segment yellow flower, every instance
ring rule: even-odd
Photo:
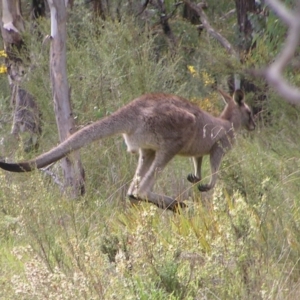
[[[7,67],[4,65],[0,65],[0,74],[8,73],[7,72]]]
[[[196,76],[197,74],[197,72],[194,67],[195,66],[189,65],[187,67],[189,71],[192,75],[192,76]]]
[[[214,83],[214,78],[209,74],[205,71],[204,71],[201,73],[202,77],[202,81],[203,81],[205,86],[208,86]]]
[[[5,51],[6,50],[1,50],[0,53],[0,57],[7,57],[7,55]]]

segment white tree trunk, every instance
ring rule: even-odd
[[[19,47],[22,42],[21,32],[24,31],[24,23],[21,15],[20,4],[20,0],[2,0],[2,22],[1,26],[2,34],[6,50],[9,51],[8,47],[12,45]]]
[[[4,49],[7,57],[5,62],[7,67],[8,73],[8,77],[10,85],[16,82],[20,82],[22,76],[18,72],[22,64],[22,60],[17,56],[17,50],[21,53],[23,42],[21,34],[24,30],[24,23],[21,15],[20,4],[20,0],[2,0],[1,4],[2,6],[1,31],[4,45]]]
[[[67,14],[66,9],[67,1],[57,0],[48,0],[51,17],[51,37],[50,60],[50,72],[52,84],[52,88],[54,107],[60,142],[61,142],[68,138],[75,130],[75,124],[70,103],[70,95],[67,77],[66,68],[66,20]],[[76,197],[84,193],[84,171],[81,164],[79,150],[71,154],[62,160],[61,164],[64,175],[64,183],[65,189],[71,197]]]
[[[25,47],[22,37],[22,33],[24,30],[24,22],[21,13],[20,4],[20,0],[2,0],[1,5],[2,10],[1,27],[1,31],[3,39],[5,54],[1,54],[6,56],[5,61],[8,78],[11,89],[11,97],[10,104],[14,111],[14,116],[11,133],[19,140],[21,132],[29,132],[30,137],[24,145],[28,151],[38,148],[38,141],[41,130],[40,114],[34,98],[30,93],[19,87],[21,85],[25,72],[22,55],[22,53]]]

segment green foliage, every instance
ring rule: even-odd
[[[81,154],[86,173],[87,194],[80,200],[65,199],[58,187],[47,175],[39,171],[29,174],[11,174],[0,171],[0,269],[1,299],[247,299],[298,299],[300,270],[299,259],[300,244],[299,133],[299,109],[287,105],[274,94],[268,93],[264,110],[269,119],[258,120],[258,129],[250,134],[241,132],[235,147],[224,159],[216,188],[212,192],[202,194],[185,179],[191,168],[189,160],[177,158],[166,168],[155,187],[158,192],[182,198],[189,206],[178,214],[164,211],[146,203],[132,204],[125,200],[126,191],[134,171],[136,158],[126,154],[125,145],[120,138],[100,141],[81,150]],[[181,19],[173,20],[175,32],[181,33],[178,49],[173,53],[159,43],[164,38],[146,27],[137,26],[137,21],[124,13],[121,22],[110,20],[95,22],[90,14],[81,6],[68,18],[68,72],[74,110],[78,127],[109,114],[142,93],[156,91],[175,93],[186,97],[215,114],[223,107],[216,93],[212,93],[212,81],[228,75],[235,65],[220,46],[203,33],[199,38],[197,32]],[[58,142],[51,100],[51,93],[48,70],[48,46],[36,42],[49,32],[49,21],[40,20],[38,31],[26,36],[33,66],[24,85],[36,98],[44,116],[44,131],[40,151],[46,151]],[[7,138],[10,125],[9,90],[4,76],[0,81],[3,93],[0,100],[1,118],[1,136]],[[259,42],[252,58],[252,63],[261,63],[266,57],[259,56],[267,52],[267,46]],[[0,155],[7,156],[17,147],[6,138]],[[227,2],[221,0],[219,8],[212,0],[215,10],[210,17],[218,19]],[[204,177],[209,175],[208,162],[204,161]],[[14,153],[15,159],[24,159],[20,149]],[[228,34],[231,26],[225,28],[225,23],[217,23]],[[53,172],[60,174],[54,165]],[[250,103],[252,95],[246,95]]]

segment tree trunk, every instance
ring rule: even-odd
[[[51,17],[51,37],[50,60],[50,72],[52,84],[52,88],[54,107],[60,142],[61,142],[68,138],[75,130],[75,124],[70,103],[70,92],[68,84],[66,69],[66,20],[67,14],[65,1],[57,0],[48,0]],[[61,164],[64,176],[64,183],[65,189],[69,196],[74,197],[84,194],[84,171],[80,159],[79,151],[75,151],[66,158],[62,159]]]
[[[23,69],[20,73],[18,69],[21,69],[22,61],[18,54],[22,51],[23,42],[21,34],[24,30],[24,23],[21,14],[20,4],[20,0],[2,0],[2,14],[1,31],[3,39],[5,54],[6,52],[6,61],[5,61],[10,84],[12,84],[23,76]]]
[[[249,53],[255,46],[252,39],[253,35],[253,21],[251,24],[251,20],[250,16],[255,17],[254,15],[260,13],[261,7],[257,6],[256,0],[235,0],[236,6],[238,27],[239,29],[238,49],[240,54],[240,59],[242,63],[244,63]],[[234,82],[235,84],[234,89],[241,88],[246,92],[252,92],[256,95],[253,98],[257,104],[253,111],[257,111],[261,110],[261,101],[265,100],[265,95],[264,88],[258,86],[253,82],[242,76],[235,74],[234,77]]]
[[[104,11],[104,7],[102,1],[103,0],[94,0],[92,1],[93,3],[93,7],[94,13],[96,17],[100,17],[101,19],[105,20],[106,18]]]
[[[18,50],[20,50],[23,44],[23,40],[22,39],[21,34],[24,30],[24,23],[21,15],[20,0],[2,0],[2,17],[1,30],[4,43],[5,50],[9,58],[14,58],[15,54],[13,50],[14,46]]]
[[[46,9],[45,0],[32,0],[31,8],[32,12],[31,11],[32,17],[33,20],[37,19],[41,17],[45,17],[46,15]]]
[[[237,17],[239,32],[240,34],[238,46],[240,52],[240,56],[242,60],[243,59],[244,55],[248,53],[252,46],[252,34],[253,30],[252,25],[249,19],[249,13],[254,13],[256,12],[255,5],[255,0],[235,0],[236,5]]]
[[[20,0],[2,0],[2,16],[1,29],[6,57],[5,62],[9,82],[11,90],[11,98],[10,103],[14,111],[14,115],[11,133],[19,140],[21,132],[29,132],[30,138],[26,141],[24,145],[27,150],[38,148],[38,141],[41,131],[40,113],[33,96],[23,89],[19,87],[26,72],[24,67],[23,60],[26,55],[21,56],[25,46],[21,35],[24,30],[24,23],[21,13]]]

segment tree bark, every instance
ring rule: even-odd
[[[33,19],[37,19],[41,17],[45,17],[46,15],[46,5],[45,0],[32,0],[32,6],[31,4],[32,10],[32,17]]]
[[[34,99],[32,95],[20,87],[21,83],[26,72],[24,67],[23,60],[25,55],[21,56],[25,46],[22,37],[22,33],[25,29],[23,19],[21,13],[20,0],[2,0],[2,16],[1,29],[6,57],[5,61],[6,69],[11,90],[11,95],[10,104],[14,111],[13,115],[14,115],[11,133],[18,139],[20,138],[20,132],[29,132],[30,138],[26,141],[24,145],[27,150],[38,148],[38,141],[41,131],[41,115]]]
[[[1,31],[3,39],[4,47],[7,56],[6,61],[7,70],[9,78],[9,82],[11,83],[15,80],[13,77],[17,75],[16,72],[16,68],[12,69],[13,65],[20,64],[22,61],[18,54],[20,52],[23,45],[23,40],[21,35],[24,30],[24,23],[21,15],[20,0],[2,0],[2,14]],[[14,75],[9,71],[15,72]]]
[[[164,0],[157,0],[157,6],[160,12],[160,22],[164,33],[167,37],[170,43],[171,49],[173,51],[175,50],[177,43],[176,39],[172,30],[169,24],[168,20],[169,18],[166,11]]]
[[[94,0],[92,1],[93,3],[93,7],[94,13],[96,17],[100,17],[101,19],[105,20],[106,18],[104,11],[104,9],[103,5],[102,0]]]
[[[68,138],[75,130],[75,124],[70,103],[70,90],[68,84],[66,69],[66,20],[67,14],[65,1],[57,0],[48,0],[51,18],[51,36],[50,59],[50,73],[52,84],[52,88],[54,107],[60,142],[61,142]],[[62,159],[61,164],[64,176],[64,186],[67,193],[72,199],[85,193],[84,178],[84,171],[81,163],[79,151],[75,151],[66,158]]]
[[[23,42],[21,34],[24,30],[24,23],[21,15],[20,0],[2,0],[2,17],[1,30],[4,43],[5,50],[9,58],[14,58],[15,56],[13,49],[15,46],[19,51],[22,46]]]
[[[255,4],[255,0],[235,0],[236,5],[237,17],[238,26],[240,35],[238,44],[238,48],[240,53],[240,57],[243,58],[245,54],[247,54],[252,47],[252,34],[253,30],[252,25],[248,17],[249,13],[255,13],[256,11]]]

